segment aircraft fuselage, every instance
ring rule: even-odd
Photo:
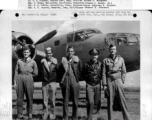
[[[35,81],[41,81],[41,65],[40,63],[41,59],[45,57],[45,54],[44,49],[47,47],[51,47],[53,50],[53,56],[57,58],[59,65],[63,56],[66,56],[66,51],[68,46],[73,46],[75,49],[75,54],[81,59],[83,63],[87,62],[90,58],[90,55],[88,54],[89,50],[93,48],[97,48],[100,50],[99,61],[101,61],[109,55],[109,50],[108,48],[110,44],[115,44],[117,47],[117,53],[123,57],[124,58],[127,69],[127,72],[138,70],[140,65],[140,57],[139,42],[139,38],[140,38],[139,34],[127,33],[106,33],[104,34],[99,31],[100,30],[94,29],[84,29],[62,35],[58,36],[55,36],[49,40],[45,42],[41,43],[37,45],[36,46],[35,54],[34,58],[37,63],[39,70],[39,76],[35,78]]]

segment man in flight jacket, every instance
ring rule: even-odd
[[[95,48],[89,51],[90,57],[91,59],[87,62],[85,64],[83,68],[83,76],[86,82],[86,92],[87,108],[87,120],[92,120],[92,118],[93,108],[95,104],[96,109],[97,107],[97,112],[99,112],[101,104],[101,77],[102,79],[101,70],[101,63],[102,62],[98,61],[99,54],[99,50]]]
[[[55,119],[55,100],[56,88],[57,74],[57,70],[58,66],[57,63],[57,59],[52,56],[53,54],[53,50],[49,47],[45,49],[46,56],[47,57],[41,60],[43,77],[42,88],[43,103],[44,113],[43,120],[46,120],[49,116],[50,118],[51,119]],[[49,114],[48,105],[48,100],[50,100],[50,112]]]
[[[79,80],[81,76],[82,69],[82,65],[81,60],[78,58],[79,57],[74,55],[74,48],[71,46],[69,46],[67,50],[67,56],[62,58],[61,64],[59,68],[59,73],[60,84],[62,89],[63,101],[63,118],[64,120],[68,120],[68,108],[69,98],[71,98],[73,103],[72,116],[72,118],[73,120],[78,119],[78,107],[79,91],[80,89]]]

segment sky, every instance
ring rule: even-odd
[[[19,20],[21,21],[13,21],[12,26],[12,30],[18,32],[22,32],[28,35],[32,38],[34,42],[38,41],[39,39],[49,32],[54,31],[52,30],[57,30],[57,32],[56,36],[63,34],[65,34],[74,30],[72,29],[77,30],[87,28],[94,28],[99,29],[102,33],[117,32],[123,32],[138,33],[139,35],[140,31],[140,22],[138,21],[23,21]]]

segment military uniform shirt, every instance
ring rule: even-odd
[[[38,69],[35,61],[30,58],[29,61],[28,59],[26,63],[23,59],[19,59],[17,62],[17,64],[15,70],[14,82],[16,82],[21,79],[34,79],[32,77],[37,75],[38,73]]]
[[[103,85],[107,85],[109,81],[107,80],[110,80],[106,78],[109,78],[113,80],[120,79],[122,79],[122,83],[123,82],[125,81],[126,69],[124,61],[124,59],[119,55],[118,54],[114,60],[110,58],[110,55],[109,57],[104,59],[103,62],[102,75]]]

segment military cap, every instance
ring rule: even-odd
[[[98,49],[94,48],[90,50],[89,53],[91,55],[99,55],[100,53],[100,51]]]

